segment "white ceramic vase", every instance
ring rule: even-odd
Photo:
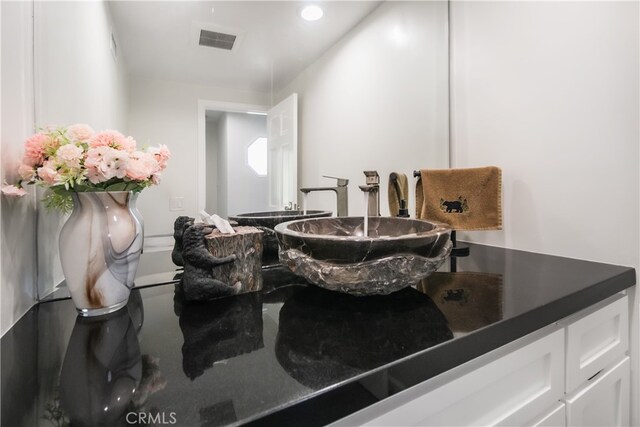
[[[119,192],[81,192],[72,194],[74,206],[72,213],[62,228],[59,242],[61,263],[67,286],[79,314],[83,316],[97,316],[113,312],[125,306],[133,285],[143,245],[143,229],[142,218],[133,204],[135,197],[132,192],[121,191]]]

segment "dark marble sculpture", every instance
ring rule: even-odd
[[[280,364],[289,374],[303,385],[317,389],[386,364],[426,348],[453,338],[445,317],[429,297],[411,287],[387,296],[358,297],[331,292],[314,287],[294,287],[294,294],[287,299],[280,311],[279,326],[276,344],[276,355]]]
[[[295,273],[317,285],[331,290],[358,295],[385,295],[414,284],[435,271],[448,256],[451,250],[450,228],[440,223],[402,218],[370,217],[368,235],[364,236],[363,217],[340,217],[303,220],[280,224],[274,229],[280,244],[280,261],[285,264]]]
[[[212,273],[213,269],[224,264],[232,263],[236,258],[235,254],[219,258],[212,255],[208,250],[205,241],[205,236],[212,232],[214,228],[200,224],[195,224],[186,228],[183,237],[183,249],[182,254],[184,265],[184,273],[181,282],[186,299],[194,301],[206,300],[223,296],[234,295],[240,292],[241,284],[237,283],[230,284],[213,278]]]
[[[215,228],[210,234],[205,236],[205,244],[210,254],[221,259],[230,254],[236,257],[235,262],[222,265],[212,270],[211,274],[213,278],[230,284],[234,286],[240,286],[240,293],[262,290],[261,262],[262,256],[262,240],[263,232],[254,227],[236,226],[234,234],[224,234]]]
[[[173,236],[175,241],[174,246],[172,253],[172,260],[175,265],[179,266],[183,266],[184,264],[182,253],[183,249],[183,236],[186,229],[190,226],[194,224],[194,219],[187,216],[179,216],[174,223],[174,232]]]
[[[174,226],[174,235],[175,243],[172,255],[173,262],[185,268],[180,282],[187,301],[200,301],[260,290],[262,286],[261,271],[262,232],[249,227],[235,227],[236,234],[222,234],[213,226],[202,224],[195,224],[193,218],[183,216],[176,219]]]

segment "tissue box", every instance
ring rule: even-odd
[[[234,262],[217,266],[212,269],[212,278],[233,286],[239,286],[238,294],[262,290],[262,273],[261,275],[263,246],[262,239],[262,231],[254,227],[246,226],[234,227],[236,234],[223,234],[217,229],[205,236],[205,243],[208,250],[213,256],[220,258],[235,254],[236,258]]]

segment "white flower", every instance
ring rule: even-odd
[[[69,168],[80,168],[80,161],[83,155],[83,149],[79,147],[74,144],[67,144],[62,146],[57,150],[56,155],[58,162],[62,166],[66,166]]]
[[[68,127],[67,130],[67,134],[71,140],[81,142],[88,142],[92,138],[94,134],[94,130],[89,126],[85,124],[75,124]]]

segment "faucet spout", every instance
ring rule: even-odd
[[[337,193],[338,192],[338,188],[334,187],[314,187],[312,188],[300,188],[300,192],[307,194],[311,192],[322,191],[333,191]]]
[[[366,178],[366,185],[360,185],[359,187],[363,192],[368,193],[367,200],[367,208],[368,216],[380,216],[379,177],[378,173],[375,171],[364,171]]]
[[[337,205],[336,216],[348,216],[348,179],[338,178],[333,178],[337,180],[337,187],[310,187],[300,188],[300,191],[305,194],[318,191],[332,191],[336,193]]]

